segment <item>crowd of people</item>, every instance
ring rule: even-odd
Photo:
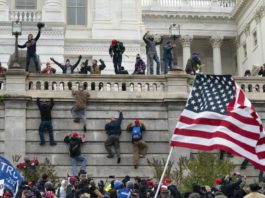
[[[66,59],[65,63],[60,63],[52,57],[46,63],[46,67],[42,70],[39,62],[39,57],[36,52],[37,46],[37,42],[40,38],[42,28],[46,25],[42,23],[37,24],[38,29],[38,33],[34,39],[33,34],[28,34],[28,40],[22,45],[16,45],[20,48],[27,48],[26,59],[26,72],[32,71],[30,69],[30,61],[32,60],[35,65],[35,72],[45,74],[56,74],[56,69],[52,67],[52,61],[55,65],[59,66],[63,74],[71,74],[75,73],[84,74],[88,74],[89,71],[91,75],[92,74],[101,74],[101,71],[105,69],[106,66],[103,60],[99,59],[100,65],[98,65],[98,60],[94,59],[93,58],[91,66],[88,65],[88,58],[80,64],[82,57],[80,54],[77,61],[73,64],[71,64],[70,60]],[[163,70],[166,75],[168,71],[172,69],[173,60],[172,53],[172,49],[176,47],[176,45],[171,43],[171,41],[167,41],[164,45],[162,36],[158,42],[154,37],[154,34],[151,34],[149,31],[144,34],[143,39],[146,45],[147,64],[145,63],[140,54],[136,54],[136,58],[134,68],[133,75],[142,75],[146,74],[147,70],[150,75],[154,75],[155,73],[160,76],[161,72],[161,64],[160,60],[159,55],[156,48],[157,45],[162,45],[163,53]],[[115,74],[130,74],[122,65],[123,55],[126,49],[123,43],[124,42],[114,39],[111,42],[109,49],[109,54],[112,60]],[[187,73],[192,74],[193,70],[198,67],[197,62],[196,65],[189,67]],[[154,64],[154,60],[156,63],[156,71],[154,71]],[[0,67],[0,74],[5,72],[6,70],[1,71]]]
[[[112,175],[105,179],[96,181],[92,178],[88,177],[85,171],[81,170],[77,176],[71,176],[60,180],[60,184],[56,185],[54,184],[46,173],[43,173],[41,177],[36,181],[25,181],[20,184],[17,192],[15,196],[10,190],[5,189],[2,198],[8,198],[12,197],[21,198],[153,198],[157,190],[158,192],[158,198],[264,198],[264,187],[256,183],[252,183],[247,188],[244,177],[238,172],[227,175],[222,178],[216,178],[213,186],[206,186],[193,183],[190,188],[189,192],[181,192],[176,184],[168,178],[163,179],[162,184],[159,190],[158,189],[158,182],[151,178],[131,177],[127,175],[123,178],[116,178]]]

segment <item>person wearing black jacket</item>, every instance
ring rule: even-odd
[[[125,49],[125,48],[122,42],[116,40],[112,40],[111,44],[109,48],[109,55],[110,55],[112,59],[113,57],[113,62],[114,66],[115,74],[118,74],[121,69],[122,63],[122,54],[124,53]]]
[[[119,112],[119,117],[118,119],[114,118],[111,119],[111,122],[110,122],[105,125],[105,129],[108,136],[108,137],[104,144],[108,154],[107,158],[113,158],[114,156],[113,152],[111,148],[113,145],[117,156],[117,163],[119,164],[121,160],[120,155],[120,145],[119,138],[121,134],[121,123],[123,119],[123,114],[120,110]]]
[[[74,65],[71,65],[70,60],[68,59],[66,60],[65,65],[62,64],[56,61],[55,60],[52,56],[50,59],[52,61],[62,69],[63,74],[73,74],[75,69],[78,65],[79,64],[82,57],[80,54],[79,57],[77,61]]]
[[[221,192],[223,192],[223,194],[230,198],[233,198],[236,191],[240,189],[240,184],[241,184],[243,180],[242,181],[242,177],[240,173],[234,173],[234,176],[237,176],[237,180],[234,182],[232,182],[232,177],[229,175],[226,176],[223,183],[221,187]]]
[[[50,103],[42,101],[41,103],[40,98],[37,98],[37,105],[40,111],[41,118],[41,122],[39,127],[40,145],[45,145],[45,140],[44,135],[45,129],[47,129],[49,133],[50,145],[54,146],[56,143],[54,140],[53,127],[52,122],[51,111],[54,105],[54,102],[52,98],[50,99]]]
[[[41,33],[41,29],[44,25],[40,23],[38,25],[38,33],[36,37],[34,39],[33,36],[34,35],[30,34],[28,36],[28,41],[26,41],[24,45],[16,45],[20,48],[25,48],[27,47],[26,64],[26,70],[28,73],[30,61],[32,58],[35,64],[36,72],[40,72],[40,69],[36,52],[36,44],[38,40],[40,37]]]
[[[78,176],[77,167],[77,163],[78,161],[81,162],[81,166],[80,171],[83,170],[83,172],[86,172],[86,168],[87,162],[86,158],[81,154],[81,146],[84,142],[84,134],[83,137],[79,134],[75,132],[76,133],[72,133],[72,134],[65,137],[64,140],[65,143],[69,144],[69,151],[71,159],[72,169],[72,175],[74,176]]]

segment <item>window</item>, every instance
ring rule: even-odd
[[[16,9],[36,9],[36,7],[37,1],[35,0],[17,0],[15,1]]]
[[[86,0],[67,0],[67,24],[70,25],[86,25],[87,22],[86,21],[87,16],[86,13],[87,9],[87,5]]]
[[[257,32],[255,30],[252,35],[253,39],[253,45],[256,46],[257,46],[258,42],[257,37]]]
[[[244,44],[243,45],[243,50],[244,56],[246,59],[247,55],[247,47],[246,43]]]

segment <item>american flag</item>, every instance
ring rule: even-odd
[[[208,151],[218,149],[227,151],[235,155],[243,157],[247,159],[256,167],[264,171],[265,171],[265,136],[263,131],[262,122],[251,103],[245,96],[244,92],[243,92],[230,75],[205,75],[199,74],[195,77],[192,89],[186,104],[185,108],[180,117],[171,140],[171,146],[185,147],[187,148]]]

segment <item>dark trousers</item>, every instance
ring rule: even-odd
[[[112,146],[114,146],[115,154],[116,152],[117,157],[120,158],[120,146],[119,135],[112,135],[108,136],[108,137],[104,144],[105,145],[105,149],[106,149],[109,155],[113,156]]]
[[[26,69],[27,73],[29,70],[30,60],[33,59],[34,63],[35,64],[36,72],[39,72],[40,71],[39,66],[38,59],[36,54],[30,55],[27,54],[26,59]]]
[[[48,130],[49,134],[50,144],[53,143],[54,143],[54,139],[53,130],[52,122],[50,121],[41,121],[39,128],[39,134],[41,143],[45,143],[45,140],[44,135],[45,129]]]
[[[115,74],[118,74],[121,69],[122,57],[122,55],[118,54],[114,54],[113,58],[113,62],[114,66]]]
[[[154,74],[154,70],[153,65],[154,65],[153,61],[157,62],[156,63],[156,71],[157,75],[160,75],[160,63],[159,58],[157,54],[158,53],[148,53],[147,56],[148,59],[150,64],[150,74],[152,75]]]

